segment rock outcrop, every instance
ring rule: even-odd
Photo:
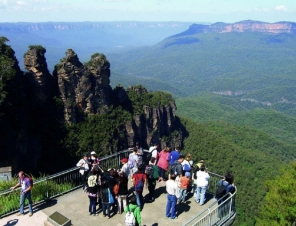
[[[95,114],[105,112],[109,109],[110,103],[110,97],[112,90],[110,86],[110,65],[105,56],[101,54],[94,54],[89,62],[84,66],[79,60],[76,53],[72,49],[68,49],[66,53],[66,57],[62,59],[60,63],[55,67],[54,76],[58,78],[58,84],[61,98],[64,104],[64,112],[65,120],[70,124],[79,122],[83,120],[84,115]]]

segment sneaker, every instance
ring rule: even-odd
[[[94,214],[93,216],[98,216],[98,214]]]
[[[194,192],[194,197],[196,197],[196,194]]]
[[[90,215],[92,215],[91,211],[89,214]]]
[[[31,211],[29,214],[29,217],[33,216],[33,213]]]
[[[16,216],[24,216],[26,214],[22,213],[17,213]]]
[[[195,200],[196,203],[199,203],[199,200]]]

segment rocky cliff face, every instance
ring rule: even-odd
[[[194,24],[189,27],[189,29],[183,32],[173,36],[174,37],[182,36],[187,35],[192,35],[198,33],[212,33],[210,32],[218,33],[241,32],[260,32],[273,34],[284,33],[296,33],[296,23],[290,22],[265,23],[263,22],[247,20],[245,21],[237,22],[232,24],[224,23],[218,22],[220,23],[215,23],[210,25]]]
[[[83,120],[84,115],[95,114],[105,112],[109,109],[110,103],[110,97],[112,90],[109,84],[110,70],[110,65],[104,55],[97,54],[93,55],[90,61],[84,66],[79,60],[76,53],[69,48],[66,53],[66,57],[55,67],[54,76],[58,78],[58,84],[60,93],[64,106],[64,112],[65,120],[70,124],[79,122]]]
[[[0,161],[0,165],[12,164],[14,171],[25,170],[31,171],[38,170],[49,172],[57,170],[57,166],[65,167],[64,158],[68,155],[61,146],[61,142],[66,135],[65,124],[72,126],[95,114],[109,113],[114,108],[118,107],[128,112],[131,117],[126,123],[114,129],[119,137],[115,137],[116,142],[106,141],[108,153],[134,146],[136,141],[140,142],[143,148],[148,148],[151,143],[160,142],[164,145],[171,142],[172,133],[174,133],[174,144],[179,145],[182,141],[181,133],[176,131],[181,131],[180,126],[176,121],[175,111],[176,107],[173,100],[153,106],[149,104],[141,104],[139,113],[134,111],[134,105],[139,106],[139,103],[133,103],[125,89],[117,86],[113,91],[110,85],[110,64],[103,54],[94,54],[88,62],[82,64],[74,50],[68,49],[65,57],[56,65],[52,76],[48,70],[45,55],[46,50],[40,46],[30,46],[24,57],[24,65],[27,72],[22,73],[13,54],[9,57],[14,59],[14,72],[16,73],[10,82],[6,82],[4,91],[1,87],[0,94],[7,92],[9,97],[0,103],[0,121],[1,125],[0,132],[0,144],[1,156],[5,156],[6,162]],[[139,98],[145,95],[149,97],[145,88],[132,87],[129,89],[135,91]],[[54,167],[48,163],[55,163]],[[104,127],[100,131],[104,132]],[[96,150],[99,152],[104,150]]]

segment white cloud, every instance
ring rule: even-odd
[[[21,6],[26,5],[26,3],[22,1],[16,1],[16,4]]]
[[[279,5],[275,7],[276,12],[277,11],[284,12],[288,11],[286,7],[283,5]]]
[[[0,0],[0,6],[6,6],[7,4],[7,0]]]

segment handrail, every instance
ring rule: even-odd
[[[225,195],[221,198],[213,203],[207,208],[200,212],[195,216],[182,225],[187,226],[192,225],[197,226],[201,226],[209,225],[207,226],[216,225],[222,225],[232,218],[236,213],[235,211],[234,200],[237,191],[237,187],[235,185],[235,189],[233,193],[229,193]],[[219,175],[212,173],[208,173],[216,176],[223,177]],[[228,215],[224,214],[226,208]],[[206,212],[209,211],[209,213],[205,214],[204,213]],[[200,217],[203,215],[202,219]]]
[[[54,174],[35,180],[34,181],[34,187],[31,194],[33,198],[38,196],[39,200],[33,200],[33,205],[49,200],[53,198],[82,187],[82,180],[78,170],[81,168],[76,166],[58,173]],[[21,190],[18,188],[14,190],[9,189],[0,191],[0,218],[16,212],[19,207],[19,193],[14,191]],[[121,158],[128,157],[128,155],[131,150],[127,149],[116,153],[100,158],[100,165],[104,168],[108,169],[114,167],[119,167]],[[8,207],[4,205],[4,200],[14,200],[14,204],[12,201]],[[39,186],[43,189],[34,189],[34,188]]]
[[[33,205],[49,200],[66,193],[82,187],[82,181],[79,172],[80,167],[73,167],[63,171],[34,181],[34,187],[37,186],[43,187],[44,193],[38,194],[38,197],[44,197],[40,200],[34,200]],[[202,211],[184,224],[185,225],[192,225],[196,226],[207,225],[222,225],[235,214],[234,203],[233,203],[237,190],[235,186],[235,192],[232,194],[228,194],[213,203],[207,208]],[[19,193],[12,190],[0,191],[0,213],[0,218],[9,215],[18,211],[19,205]],[[126,149],[116,153],[100,158],[100,165],[105,168],[119,167],[121,159],[128,156],[130,149]],[[219,179],[222,179],[222,176],[211,172],[208,173],[211,175],[207,192],[213,194],[217,188]],[[11,204],[10,207],[5,207],[1,202],[4,198],[7,199],[17,200],[16,204]],[[224,217],[217,221],[217,216],[218,212],[222,207]],[[33,196],[31,197],[37,196],[38,189],[32,189]],[[65,189],[59,189],[63,184],[67,185]],[[148,150],[142,150],[147,154]],[[228,215],[224,214],[227,209]],[[221,200],[225,200],[222,203]],[[204,216],[200,218],[203,214]]]

